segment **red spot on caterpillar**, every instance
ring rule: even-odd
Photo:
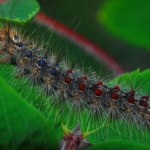
[[[103,85],[103,82],[99,81],[98,80],[97,85]]]
[[[141,106],[147,107],[148,103],[147,105],[147,101],[141,100],[139,102]]]
[[[133,104],[135,100],[134,97],[130,96],[128,99],[128,102]]]
[[[132,95],[130,96],[133,96],[135,95],[135,92],[136,91],[132,90],[128,92]]]
[[[79,85],[79,90],[83,91],[85,89],[85,85],[82,83],[80,84]]]
[[[120,90],[121,89],[117,86],[114,87],[115,92],[119,92]]]
[[[149,98],[149,96],[145,95],[141,97],[145,99],[148,100]]]
[[[100,96],[102,94],[102,90],[98,88],[99,89],[95,89],[94,92],[96,96]]]
[[[68,70],[67,69],[68,73],[72,73],[72,70]]]
[[[116,93],[112,93],[111,95],[112,99],[117,100],[118,98],[118,94]]]
[[[71,78],[68,76],[66,77],[65,78],[65,83],[70,83],[71,82]]]
[[[87,77],[85,76],[80,77],[84,80],[87,80]]]

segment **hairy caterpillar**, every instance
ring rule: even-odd
[[[63,66],[60,67],[61,59],[64,54],[58,54],[57,58],[53,53],[47,54],[43,52],[38,52],[39,47],[31,42],[31,41],[16,30],[8,27],[6,28],[1,28],[1,50],[0,52],[2,57],[0,61],[4,63],[10,62],[16,66],[18,73],[15,77],[19,78],[25,76],[30,79],[32,86],[38,87],[40,86],[44,88],[44,92],[39,93],[39,95],[47,95],[48,97],[52,94],[58,97],[52,101],[56,104],[69,103],[70,108],[74,108],[68,113],[73,113],[73,109],[78,113],[76,114],[81,114],[81,111],[86,108],[90,111],[90,115],[97,117],[104,115],[102,122],[104,123],[112,120],[116,121],[118,119],[125,121],[127,120],[132,123],[138,125],[139,128],[146,125],[149,127],[149,105],[148,101],[149,97],[146,95],[142,96],[136,95],[134,89],[131,88],[131,91],[127,92],[120,90],[119,86],[107,86],[102,82],[95,79],[89,80],[83,72],[82,76],[78,70],[74,72],[73,68],[66,68]],[[59,111],[63,113],[63,109]],[[69,118],[66,119],[69,121]],[[138,118],[135,120],[133,119]],[[80,117],[77,118],[80,119]]]

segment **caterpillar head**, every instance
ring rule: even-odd
[[[0,33],[0,41],[5,42],[8,47],[12,46],[13,44],[13,48],[17,48],[17,49],[22,47],[24,45],[23,42],[23,38],[22,37],[16,30],[8,28],[1,28],[0,31],[1,35]]]
[[[2,41],[3,40],[7,41],[8,39],[9,42],[13,41],[15,43],[19,42],[18,41],[18,34],[15,30],[8,28],[1,28],[0,31],[1,35],[0,33],[0,40]]]

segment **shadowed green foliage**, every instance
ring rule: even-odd
[[[150,18],[149,20],[150,12],[150,1],[146,0],[143,1],[139,0],[111,0],[113,1],[107,0],[103,5],[98,13],[98,19],[106,28],[109,31],[114,35],[119,38],[121,38],[129,43],[136,45],[136,46],[149,48],[150,46],[149,38],[150,32]]]

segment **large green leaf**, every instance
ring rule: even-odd
[[[98,14],[98,19],[107,29],[109,31],[114,35],[119,38],[121,38],[126,41],[132,44],[143,47],[150,47],[149,37],[150,33],[150,18],[149,20],[150,12],[150,1],[148,0],[140,1],[142,0],[111,0],[107,0],[101,7]]]
[[[24,23],[28,21],[34,17],[38,11],[39,11],[40,7],[37,1],[35,0],[11,0],[9,1],[8,1],[1,3],[0,8],[0,18],[13,21],[14,22]]]
[[[44,150],[53,149],[57,149],[57,141],[55,137],[54,131],[53,131],[51,126],[44,117],[41,113],[40,113],[33,107],[29,104],[22,98],[16,93],[14,91],[11,87],[7,85],[5,81],[0,77],[0,121],[1,119],[0,128],[0,145],[1,149],[14,149],[29,150],[40,149]]]

